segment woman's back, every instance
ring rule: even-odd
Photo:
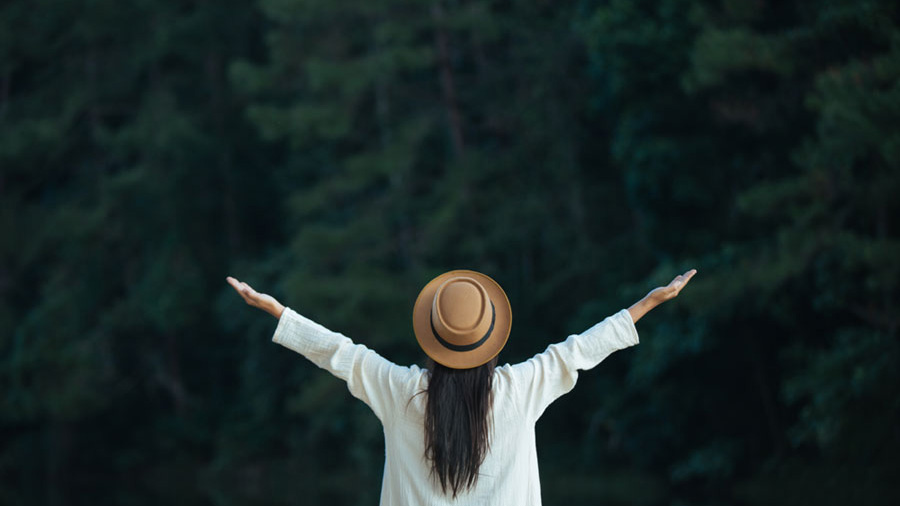
[[[478,472],[478,478],[473,488],[462,490],[455,500],[443,492],[434,475],[430,473],[430,462],[425,458],[424,439],[425,395],[414,395],[428,388],[428,371],[415,367],[410,369],[411,380],[404,393],[414,396],[407,406],[383,420],[386,455],[381,500],[381,505],[439,505],[462,504],[523,505],[540,504],[540,493],[535,446],[534,423],[524,423],[512,391],[510,365],[495,368],[493,383],[493,399],[489,434],[490,446]]]
[[[479,504],[524,506],[541,504],[540,488],[534,430],[536,422],[549,404],[574,387],[579,370],[589,369],[615,351],[638,343],[638,335],[628,310],[623,309],[582,333],[550,346],[543,352],[524,362],[495,368],[492,387],[493,396],[488,451],[478,471],[478,479],[472,488],[462,490],[455,499],[443,492],[431,470],[431,463],[426,459],[424,427],[429,371],[415,366],[404,367],[394,364],[363,345],[355,343],[342,334],[333,332],[285,307],[272,340],[301,354],[346,382],[351,393],[368,404],[384,427],[386,456],[381,498],[381,505],[408,505]]]

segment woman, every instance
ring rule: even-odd
[[[297,352],[347,382],[350,393],[370,406],[384,427],[386,456],[380,504],[413,506],[461,504],[530,506],[541,504],[534,425],[549,404],[574,387],[579,370],[591,369],[613,352],[639,343],[635,323],[652,308],[676,296],[696,272],[695,268],[675,277],[667,286],[654,289],[627,309],[622,309],[578,335],[572,335],[522,363],[497,367],[497,355],[507,341],[511,325],[511,309],[504,291],[492,278],[471,270],[453,270],[437,276],[421,290],[413,309],[413,327],[418,343],[431,360],[428,369],[395,365],[370,349],[316,323],[232,277],[226,278],[247,303],[279,318],[273,341]]]

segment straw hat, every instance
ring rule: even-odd
[[[413,325],[416,338],[425,353],[436,362],[450,368],[465,369],[477,367],[493,359],[505,345],[511,328],[511,308],[507,296],[498,283],[486,275],[470,270],[452,270],[434,278],[421,290],[413,308]]]

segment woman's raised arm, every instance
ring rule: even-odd
[[[580,334],[572,334],[563,342],[551,344],[545,351],[528,360],[512,366],[498,368],[502,372],[508,372],[511,376],[512,383],[517,386],[522,413],[527,419],[536,420],[553,401],[573,388],[577,380],[579,370],[586,370],[594,367],[615,351],[638,344],[639,337],[634,324],[639,318],[658,305],[675,297],[697,270],[692,269],[676,277],[666,286],[653,289],[643,298],[627,309],[621,309]]]
[[[362,344],[355,343],[345,335],[332,331],[285,306],[269,295],[258,293],[246,283],[227,276],[228,281],[248,304],[263,310],[279,319],[272,341],[304,356],[314,364],[346,382],[349,390],[353,396],[365,402],[382,422],[393,413],[401,409],[420,372],[418,368],[398,366]]]

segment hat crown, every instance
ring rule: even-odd
[[[470,277],[460,276],[448,279],[438,288],[434,296],[432,307],[432,321],[436,332],[445,340],[455,345],[467,345],[477,342],[482,339],[490,328],[492,319],[490,298],[485,288],[476,280]]]

